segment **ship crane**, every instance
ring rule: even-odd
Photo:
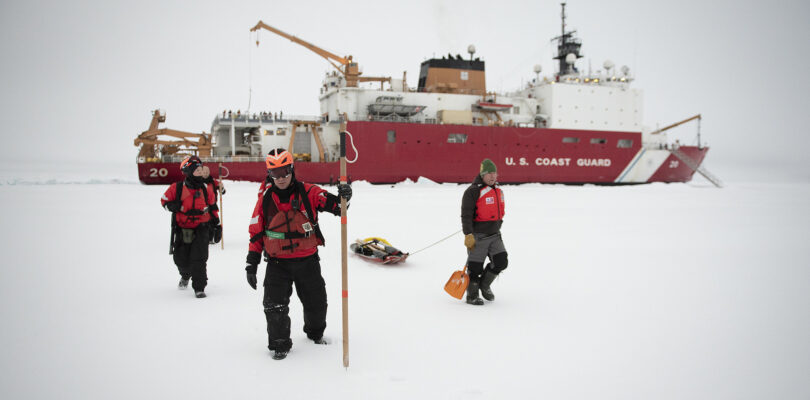
[[[141,146],[138,156],[149,159],[157,157],[159,151],[164,155],[197,155],[201,157],[210,157],[212,146],[210,134],[185,132],[166,128],[157,129],[160,123],[165,122],[166,118],[165,113],[157,109],[152,112],[152,118],[149,129],[141,133],[134,141],[134,146]],[[159,138],[161,135],[173,137],[180,140],[163,140]]]
[[[254,27],[249,30],[252,32],[257,31],[262,28],[292,41],[310,50],[324,58],[342,74],[345,78],[347,87],[357,87],[358,82],[380,82],[381,90],[384,82],[391,82],[391,77],[361,77],[361,73],[359,69],[358,63],[353,60],[351,55],[345,57],[341,57],[297,37],[286,33],[280,30],[266,24],[260,20]],[[258,38],[255,44],[259,45]]]

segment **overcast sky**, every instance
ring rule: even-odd
[[[511,91],[533,77],[532,66],[542,64],[544,75],[553,73],[551,38],[560,33],[559,1],[296,1],[13,1],[2,0],[0,15],[0,101],[4,160],[89,160],[134,163],[137,152],[132,140],[149,125],[151,109],[166,109],[168,127],[194,132],[209,131],[213,116],[224,109],[246,109],[250,98],[252,110],[282,110],[288,114],[319,114],[317,96],[323,74],[332,68],[322,58],[287,40],[263,31],[259,48],[249,30],[259,19],[340,55],[353,55],[366,75],[401,77],[406,70],[409,84],[415,86],[421,61],[450,52],[465,54],[468,44],[475,44],[478,56],[486,61],[488,90]],[[633,86],[644,90],[645,124],[662,126],[699,113],[703,114],[702,136],[712,148],[705,165],[723,173],[755,170],[779,177],[810,179],[806,146],[810,77],[804,70],[810,58],[810,2],[671,1],[663,2],[645,0],[585,1],[568,1],[569,26],[583,39],[581,69],[599,69],[607,58],[619,66],[628,65],[636,76]],[[684,143],[693,143],[697,126],[691,124],[672,133]]]

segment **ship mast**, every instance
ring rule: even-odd
[[[557,77],[579,73],[574,64],[577,59],[582,58],[582,55],[580,54],[581,40],[574,37],[575,30],[566,33],[566,26],[565,21],[566,17],[565,10],[566,2],[561,3],[562,8],[561,17],[562,21],[561,28],[561,35],[551,40],[558,40],[558,55],[553,58],[559,61],[559,69]]]

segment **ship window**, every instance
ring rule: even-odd
[[[620,139],[619,141],[618,139],[617,146],[619,148],[631,148],[632,146],[633,140],[631,139]]]
[[[465,81],[469,79],[468,71],[461,71],[460,78],[460,79]]]
[[[467,134],[457,133],[450,133],[448,136],[447,142],[450,143],[466,143],[467,139]]]
[[[396,132],[393,130],[388,130],[387,133],[387,141],[390,143],[395,143],[396,139]]]
[[[577,143],[579,142],[579,138],[573,137],[564,137],[562,141],[564,142],[562,143]]]
[[[539,114],[541,110],[540,105],[537,105],[536,108],[536,113],[538,113]]]
[[[520,114],[520,110],[519,106],[514,106],[513,109],[513,114]]]
[[[281,136],[285,136],[286,134],[286,129],[280,128],[279,127],[276,131],[276,135]]]
[[[591,138],[590,141],[591,144],[604,144],[606,143],[606,139],[602,138]]]

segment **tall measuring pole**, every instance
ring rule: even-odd
[[[219,163],[218,168],[218,173],[220,186],[219,184],[217,188],[219,192],[219,196],[220,204],[219,208],[220,220],[220,226],[223,231],[220,239],[221,243],[221,249],[224,250],[224,204],[222,188],[222,163]]]
[[[342,332],[343,352],[343,366],[348,369],[349,361],[349,342],[348,319],[348,285],[347,262],[347,202],[345,198],[341,197],[341,252],[342,274],[342,318],[343,328]],[[342,122],[340,128],[340,184],[347,184],[346,157],[346,135],[345,131],[346,127],[345,122]]]

